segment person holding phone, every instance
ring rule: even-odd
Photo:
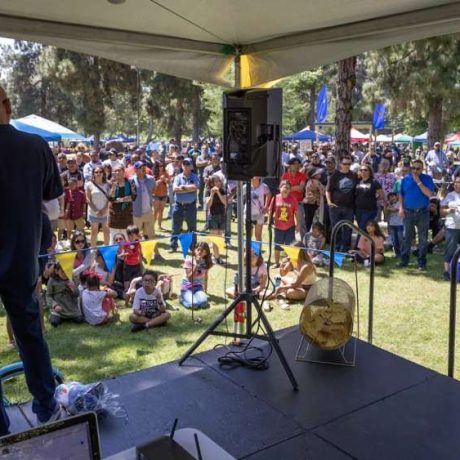
[[[428,246],[428,238],[429,222],[430,218],[429,211],[430,198],[433,194],[434,190],[434,185],[432,177],[423,173],[424,164],[422,160],[414,160],[411,165],[411,173],[407,175],[402,179],[400,189],[400,200],[399,215],[403,221],[404,229],[404,236],[399,267],[408,267],[412,241],[414,237],[415,228],[417,228],[418,240],[418,268],[423,271],[426,270],[426,257]]]

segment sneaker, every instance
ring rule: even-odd
[[[131,332],[135,333],[146,329],[145,325],[143,324],[132,324],[131,328]]]
[[[418,268],[419,271],[426,271],[427,269],[425,265],[419,265]]]
[[[273,308],[271,304],[267,302],[265,302],[263,306],[263,310],[266,312],[269,312],[273,310]]]
[[[177,252],[177,248],[170,248],[167,252],[171,254],[175,253]]]
[[[283,310],[288,311],[290,310],[290,306],[289,303],[285,302],[284,302],[280,304],[280,308]]]
[[[408,267],[408,263],[400,262],[401,263],[397,264],[397,267],[402,268]]]
[[[442,276],[443,280],[448,281],[450,281],[450,276],[449,272],[445,271]]]
[[[63,415],[60,404],[59,405],[56,401],[56,405],[51,415],[47,420],[43,420],[43,421],[37,418],[37,424],[40,425],[51,423],[60,419]]]
[[[280,267],[280,263],[276,263],[271,267],[275,269],[281,268]]]

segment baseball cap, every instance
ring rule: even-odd
[[[119,153],[117,151],[117,149],[113,148],[111,148],[108,153],[111,154],[115,154]]]
[[[139,169],[143,167],[144,165],[145,167],[145,163],[141,161],[138,161],[134,163],[134,167],[135,169]]]
[[[182,163],[183,165],[192,166],[193,164],[192,160],[187,158],[185,159],[184,159]]]
[[[295,164],[295,163],[299,164],[302,162],[298,159],[300,158],[295,157],[291,157],[288,161],[287,164],[290,165]]]

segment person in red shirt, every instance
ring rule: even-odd
[[[300,204],[303,200],[305,192],[305,187],[307,180],[306,176],[300,171],[301,165],[299,158],[295,157],[288,160],[288,170],[282,175],[281,180],[289,182],[291,186],[291,196],[295,198],[298,204]],[[298,230],[301,234],[301,240],[306,232],[305,220],[303,206],[299,205],[298,208],[299,226],[299,230]]]
[[[273,225],[275,229],[275,263],[274,268],[279,268],[280,254],[282,249],[280,245],[292,245],[295,241],[295,232],[300,230],[300,222],[298,214],[299,206],[297,198],[292,195],[291,188],[291,184],[287,181],[283,180],[280,184],[280,193],[272,199],[270,207],[270,215],[273,216]]]
[[[129,225],[126,230],[128,236],[128,240],[125,244],[121,255],[124,261],[123,268],[123,277],[125,292],[128,288],[133,278],[142,276],[142,251],[140,243],[140,232],[138,227],[134,225]]]
[[[83,232],[85,225],[84,217],[86,214],[86,195],[79,187],[79,183],[77,177],[69,177],[68,182],[69,188],[65,190],[64,201],[64,222],[69,240],[74,229]]]

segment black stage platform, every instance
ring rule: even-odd
[[[456,381],[363,342],[358,342],[356,368],[297,362],[294,358],[301,337],[296,327],[276,332],[282,348],[299,383],[300,391],[295,393],[276,356],[272,354],[269,371],[257,371],[238,368],[224,371],[218,367],[216,357],[223,352],[210,351],[199,354],[180,367],[174,362],[119,377],[106,382],[110,390],[118,394],[129,415],[128,420],[110,419],[101,423],[100,430],[103,455],[109,456],[168,432],[175,417],[179,418],[180,427],[191,427],[201,430],[236,458],[256,460],[323,459],[458,459],[460,455],[460,384]],[[26,427],[17,409],[9,410],[14,420],[13,428]]]

